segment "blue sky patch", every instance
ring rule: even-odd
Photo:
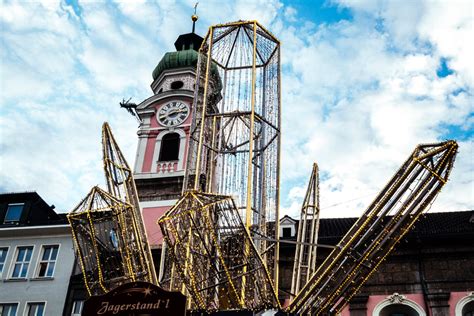
[[[465,141],[471,139],[474,135],[474,131],[472,128],[472,122],[470,125],[469,121],[474,121],[474,115],[472,112],[466,120],[467,123],[464,125],[444,124],[439,127],[443,131],[442,136],[446,139],[453,139],[457,141]]]
[[[338,6],[329,2],[325,0],[306,1],[300,0],[296,0],[294,1],[284,1],[285,5],[290,6],[294,8],[298,11],[298,15],[302,20],[313,21],[317,24],[325,23],[329,24],[332,23],[336,23],[342,20],[347,20],[351,21],[353,19],[353,15],[349,9]]]
[[[441,78],[446,77],[454,73],[454,71],[448,67],[448,59],[444,58],[440,58],[440,63],[436,73],[437,73],[437,76]]]

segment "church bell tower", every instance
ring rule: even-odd
[[[162,236],[156,221],[181,197],[190,139],[190,133],[193,117],[193,102],[195,94],[196,78],[196,67],[199,55],[199,51],[203,38],[194,33],[194,24],[198,17],[193,14],[193,32],[180,35],[174,43],[176,51],[166,53],[155,68],[152,74],[153,80],[151,87],[154,94],[137,105],[136,112],[141,122],[138,132],[138,143],[134,171],[134,176],[149,242],[152,248],[160,248],[162,243]],[[216,94],[220,94],[219,88],[216,88]],[[219,78],[217,72],[215,78]]]

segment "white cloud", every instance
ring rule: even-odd
[[[353,19],[319,24],[301,18],[301,12],[278,1],[245,1],[236,2],[204,1],[199,4],[197,32],[204,35],[209,25],[244,19],[256,19],[282,40],[283,83],[282,212],[294,216],[298,216],[313,161],[317,161],[321,170],[321,203],[323,217],[359,215],[418,143],[443,140],[453,125],[461,133],[460,152],[451,179],[433,207],[437,210],[459,210],[473,207],[473,177],[472,108],[473,68],[472,15],[472,2],[414,2],[405,8],[385,1],[338,1],[337,5],[349,8],[354,14]],[[93,185],[103,183],[100,146],[100,124],[108,120],[131,166],[135,155],[137,123],[117,104],[121,99],[131,97],[137,103],[150,95],[151,72],[166,51],[174,49],[173,44],[178,35],[190,31],[194,1],[182,2],[117,1],[113,3],[81,2],[80,14],[63,2],[2,3],[0,18],[2,25],[0,116],[0,187],[5,191],[37,190],[50,203],[56,204],[59,211],[70,211]],[[441,79],[436,75],[441,58],[446,58],[448,67],[455,73]]]
[[[435,10],[421,2],[407,7],[414,10],[410,13],[404,8],[393,7],[390,3],[369,1],[340,1],[355,12],[354,20],[319,26],[318,30],[301,32],[292,28],[282,32],[283,42],[292,45],[284,50],[292,71],[284,74],[283,112],[284,116],[283,155],[283,179],[291,183],[308,172],[311,162],[315,159],[327,176],[321,182],[321,200],[323,216],[358,216],[411,152],[417,144],[443,140],[448,129],[441,127],[447,124],[463,127],[472,126],[472,84],[468,85],[471,66],[465,59],[449,77],[439,78],[436,73],[441,57],[451,58],[450,67],[454,61],[463,60],[464,53],[472,44],[456,44],[449,55],[439,46],[445,43],[426,27],[446,18],[451,21],[440,23],[444,29],[439,33],[451,33],[453,38],[466,40],[466,32],[473,36],[465,17],[472,16],[472,10],[448,10],[446,15],[441,7]],[[447,191],[452,195],[443,193],[433,209],[442,211],[447,201],[457,207],[473,208],[472,184],[474,179],[472,159],[466,159],[473,149],[472,142],[462,142],[456,169],[465,173],[453,172]],[[296,199],[290,198],[284,202],[283,210],[294,213]],[[295,126],[309,126],[307,132]],[[293,43],[297,43],[300,49],[294,49]],[[325,213],[324,208],[330,208],[331,212]]]

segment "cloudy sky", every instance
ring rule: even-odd
[[[234,1],[201,0],[198,7],[197,33],[204,35],[210,25],[238,20],[257,19],[282,41],[283,125],[282,158],[282,213],[297,216],[314,160],[320,165],[322,217],[359,216],[417,144],[456,139],[460,145],[458,157],[450,180],[433,206],[431,211],[454,211],[474,209],[473,95],[474,79],[473,2],[468,0],[424,1],[317,0],[277,1],[270,0]],[[109,122],[120,145],[132,166],[135,157],[137,121],[118,106],[121,99],[130,97],[137,103],[151,95],[151,72],[165,52],[174,50],[173,43],[179,34],[190,32],[194,1],[38,1],[34,0],[14,2],[0,0],[0,192],[36,191],[60,212],[69,212],[94,185],[104,183],[100,147],[100,129],[103,121]]]

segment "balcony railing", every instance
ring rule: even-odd
[[[158,161],[157,164],[157,168],[156,172],[159,173],[164,174],[178,171],[178,160],[174,160],[172,161]]]

